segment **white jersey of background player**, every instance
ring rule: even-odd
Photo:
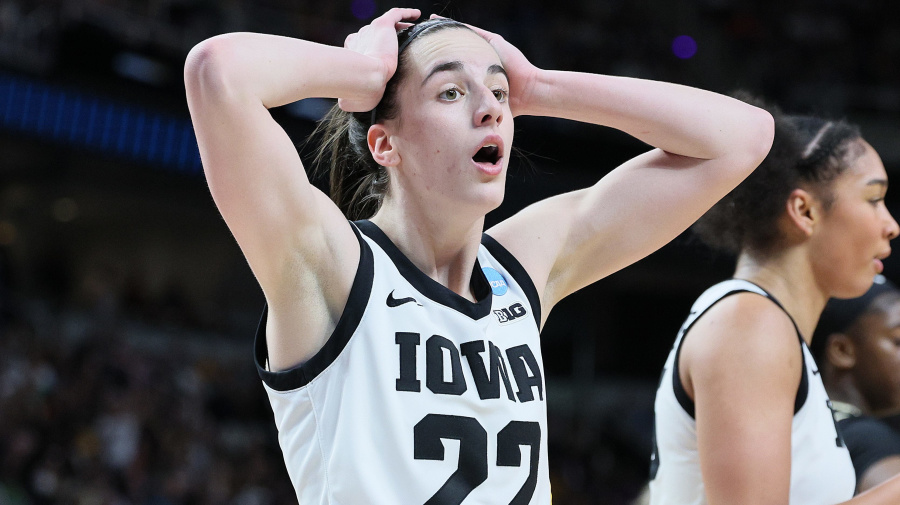
[[[711,287],[694,304],[678,335],[664,367],[655,403],[654,451],[651,457],[651,505],[707,505],[697,444],[697,433],[694,402],[686,393],[679,377],[674,371],[678,369],[679,352],[682,342],[695,322],[711,307],[726,297],[742,293],[754,293],[768,298],[780,308],[780,304],[758,286],[743,280],[729,280]],[[790,504],[824,504],[837,503],[852,497],[856,484],[855,474],[848,451],[838,433],[831,405],[811,353],[798,331],[795,342],[802,357],[800,383],[796,394],[791,432],[791,465],[804,470],[791,473]],[[739,397],[731,400],[739,403]]]
[[[898,234],[898,226],[884,204],[888,176],[877,154],[852,125],[814,117],[785,115],[773,107],[776,129],[771,153],[750,176],[699,220],[693,228],[704,242],[739,254],[733,280],[718,284],[703,294],[693,307],[666,364],[656,398],[656,451],[650,490],[650,504],[745,505],[774,504],[787,505],[900,504],[900,480],[891,481],[873,492],[854,497],[855,473],[832,416],[831,406],[808,348],[819,316],[829,298],[863,294],[883,267],[881,262],[890,252],[889,242]]]
[[[278,378],[267,379],[288,468],[303,503],[544,503],[549,501],[543,383],[536,331],[559,299],[641,258],[675,237],[751,171],[769,150],[772,118],[760,109],[717,94],[667,83],[538,69],[502,37],[443,18],[409,26],[419,11],[395,8],[347,38],[344,48],[261,34],[230,34],[203,41],[189,54],[185,73],[188,101],[212,195],[261,286],[267,302],[264,331],[266,355],[257,361]],[[516,115],[543,115],[620,128],[655,148],[616,169],[593,186],[536,203],[486,231],[508,254],[481,248],[486,214],[502,203]],[[323,160],[330,163],[332,200],[310,184],[293,143],[266,110],[307,97],[340,98],[324,123]],[[366,235],[385,236],[393,246],[360,238],[348,220],[371,219]],[[507,295],[484,291],[484,286],[507,282]],[[525,274],[518,275],[497,254],[515,259]],[[365,272],[368,250],[372,257],[372,274]],[[513,398],[502,375],[505,365]]]

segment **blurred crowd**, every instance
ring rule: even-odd
[[[5,306],[0,336],[0,502],[4,505],[45,504],[230,504],[255,505],[296,502],[280,457],[270,411],[249,358],[249,343],[236,349],[175,330],[109,322],[85,313],[53,313],[43,302]]]
[[[439,13],[488,28],[508,38],[539,66],[651,78],[725,91],[738,87],[749,88],[789,107],[827,108],[829,112],[900,111],[900,68],[892,63],[900,59],[900,26],[884,20],[888,3],[878,0],[805,0],[748,2],[743,0],[658,1],[584,0],[564,4],[543,0],[499,0],[487,3],[474,0],[445,0],[438,2],[407,0],[401,6],[421,8],[425,14]],[[346,36],[394,4],[372,0],[323,1],[319,0],[65,0],[0,0],[0,64],[7,56],[22,66],[34,67],[39,59],[48,72],[65,57],[64,34],[87,27],[104,32],[120,46],[169,60],[172,90],[181,87],[181,66],[189,48],[208,36],[231,31],[257,31],[295,36],[340,46]],[[687,61],[673,55],[672,45],[675,37],[689,35],[697,44],[696,56]],[[97,55],[77,54],[86,61]]]

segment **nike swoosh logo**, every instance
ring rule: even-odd
[[[387,307],[396,307],[408,303],[412,302],[418,304],[416,305],[422,306],[414,298],[410,297],[399,298],[399,299],[393,297],[393,290],[388,296],[386,300]]]

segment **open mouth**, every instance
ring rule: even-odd
[[[484,146],[477,151],[473,157],[473,160],[477,163],[483,163],[496,164],[502,158],[498,145],[489,145]]]

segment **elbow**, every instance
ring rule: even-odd
[[[768,154],[772,146],[775,131],[774,120],[770,113],[760,108],[752,107],[754,109],[751,113],[745,125],[745,137],[746,141],[742,156],[743,165],[746,170],[746,175],[752,172],[755,168],[759,166]]]
[[[230,48],[231,45],[227,35],[220,35],[203,41],[193,47],[186,58],[184,70],[184,82],[189,101],[203,97],[208,97],[226,93],[230,86],[231,77],[229,71],[230,66],[229,55],[233,53]]]

